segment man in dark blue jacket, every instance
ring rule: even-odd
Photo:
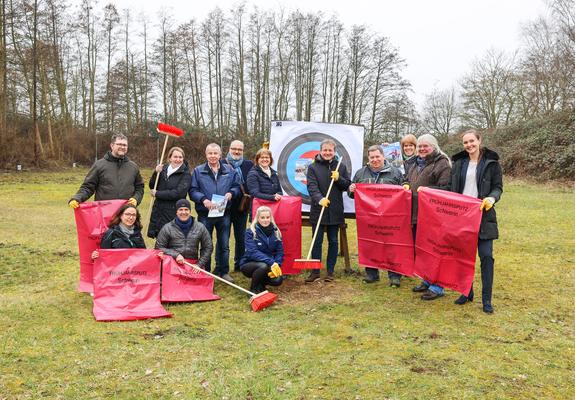
[[[196,167],[193,172],[189,196],[195,203],[195,208],[198,215],[198,221],[206,227],[211,236],[215,227],[217,240],[215,257],[216,261],[215,274],[233,283],[233,278],[229,274],[229,251],[230,219],[232,200],[240,195],[239,179],[235,170],[230,166],[220,160],[222,152],[220,146],[214,142],[207,146],[205,151],[207,162]],[[210,210],[218,208],[218,204],[212,201],[214,195],[223,196],[226,200],[226,206],[223,216],[208,216]],[[211,271],[211,266],[209,262],[205,270]]]
[[[235,241],[234,262],[234,271],[239,272],[240,268],[239,262],[245,251],[245,242],[244,235],[249,211],[249,207],[241,211],[240,206],[241,200],[244,194],[249,194],[247,188],[246,182],[249,171],[253,168],[254,164],[250,159],[244,159],[244,143],[238,140],[233,140],[230,145],[229,151],[224,161],[234,168],[238,176],[240,185],[240,195],[232,201],[231,210],[231,224],[233,229]]]

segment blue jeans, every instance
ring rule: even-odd
[[[243,213],[233,209],[230,216],[230,220],[232,227],[235,240],[234,263],[234,270],[239,272],[240,268],[239,261],[243,256],[245,252],[245,237],[246,225],[248,217],[248,213]]]
[[[209,218],[208,219],[207,214],[198,215],[198,221],[204,225],[211,237],[215,227],[216,233],[217,240],[215,248],[215,256],[216,266],[214,272],[215,275],[222,276],[229,273],[229,253],[230,221],[230,214],[226,213],[223,217]],[[205,270],[211,271],[211,261],[207,263]]]
[[[423,282],[427,287],[428,285],[428,290],[432,291],[432,292],[437,294],[442,295],[444,294],[444,290],[443,287],[439,286],[440,285],[431,284],[427,281],[424,280]],[[417,224],[413,224],[415,225],[412,225],[412,231],[414,240],[415,242],[416,238]]]
[[[338,239],[339,225],[319,225],[316,239],[312,249],[312,258],[315,259],[321,260],[322,254],[323,237],[324,231],[327,231],[328,242],[327,263],[327,271],[329,275],[333,274],[337,260],[338,252]],[[312,232],[313,234],[313,227]]]

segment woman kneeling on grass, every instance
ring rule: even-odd
[[[481,269],[483,311],[487,313],[494,313],[491,303],[494,269],[493,246],[493,240],[498,238],[498,228],[494,204],[499,200],[503,190],[502,173],[498,153],[481,146],[481,135],[474,129],[465,131],[462,138],[464,150],[453,156],[453,167],[451,173],[449,186],[451,191],[482,199],[481,210],[483,211],[478,241],[478,251]],[[461,305],[474,300],[474,293],[472,288],[468,296],[462,295],[454,303]]]
[[[284,253],[280,230],[276,225],[270,207],[262,206],[257,209],[255,218],[251,225],[245,232],[245,244],[246,250],[244,255],[240,261],[240,269],[245,276],[252,278],[250,290],[255,293],[259,293],[266,290],[266,285],[277,286],[281,285],[283,278],[281,269]]]
[[[142,227],[140,214],[136,207],[128,203],[121,206],[114,215],[109,224],[109,228],[102,237],[100,248],[106,249],[146,248],[144,240],[141,233]],[[92,254],[92,259],[98,258],[99,253],[96,249]]]

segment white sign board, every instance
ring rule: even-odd
[[[343,161],[352,178],[356,171],[362,167],[363,151],[363,143],[365,130],[364,126],[298,121],[271,121],[270,147],[274,160],[273,168],[277,170],[284,193],[288,195],[302,197],[302,211],[309,211],[310,198],[307,189],[306,175],[307,169],[320,149],[320,143],[327,138],[333,139],[336,143],[336,152],[339,157],[343,157]],[[353,200],[344,193],[344,209],[346,213],[355,213]]]

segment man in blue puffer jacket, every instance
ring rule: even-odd
[[[229,274],[229,253],[230,219],[232,199],[238,197],[240,193],[239,181],[236,171],[230,166],[221,162],[221,148],[217,143],[212,143],[207,146],[205,151],[207,162],[195,167],[193,172],[189,196],[195,203],[195,208],[198,215],[198,221],[206,227],[211,236],[215,227],[217,240],[215,257],[216,261],[215,274],[233,283],[233,279]],[[225,197],[227,201],[226,208],[223,216],[215,217],[208,217],[209,210],[218,207],[212,200],[214,195],[220,195]],[[210,262],[206,267],[207,272],[211,270]]]

